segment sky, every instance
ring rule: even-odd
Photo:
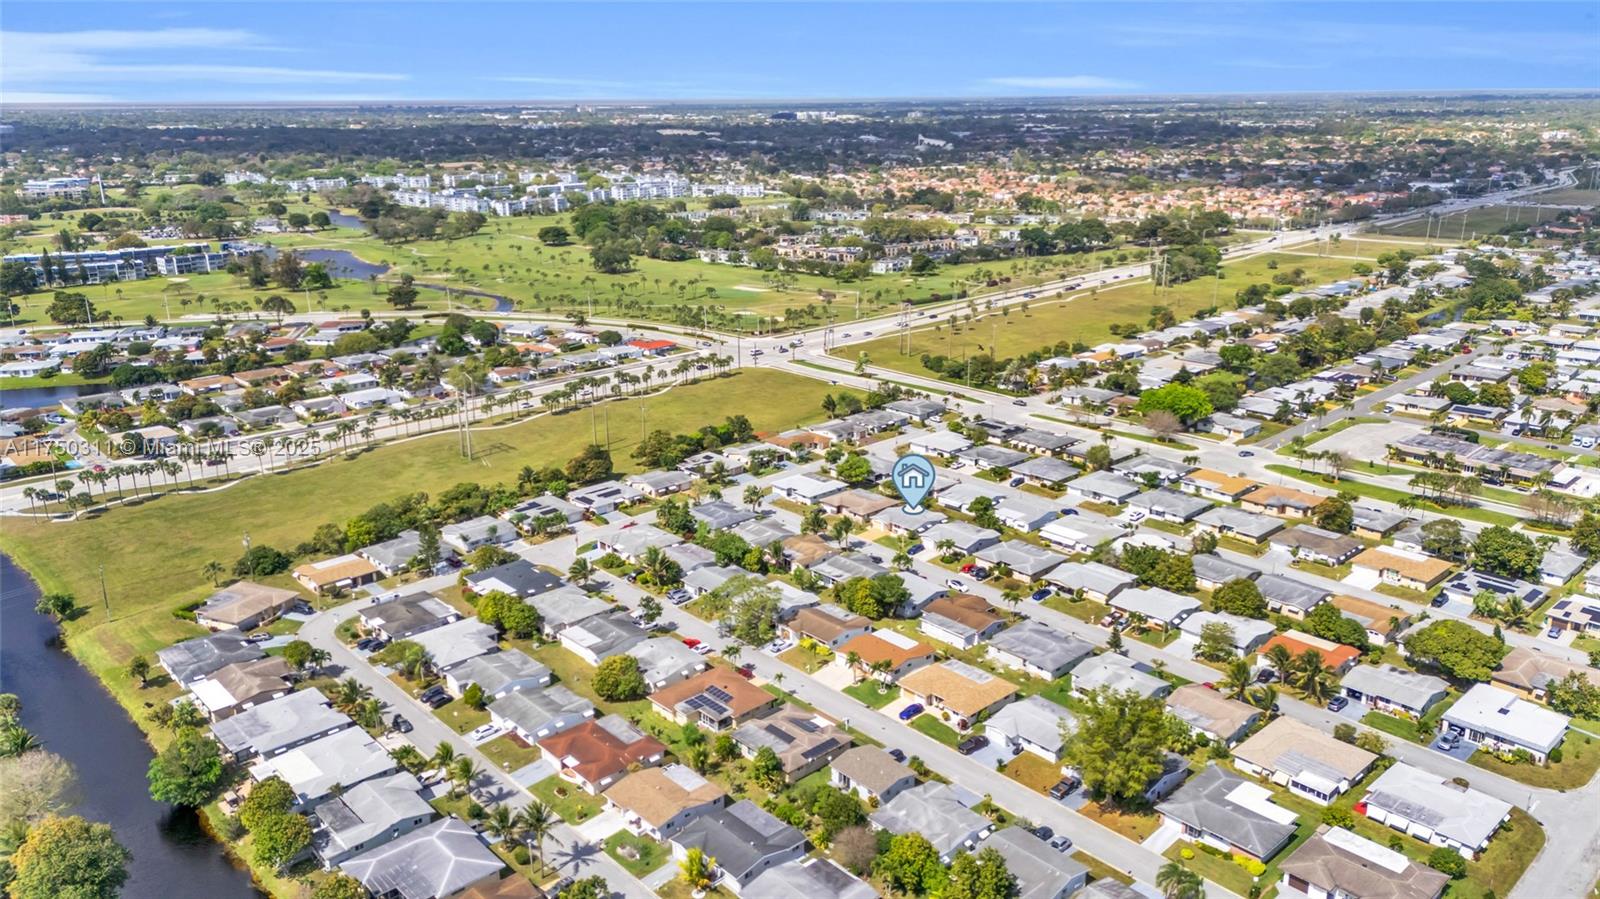
[[[471,100],[735,100],[1014,97],[1504,89],[1600,89],[1600,4],[1590,2],[1310,3],[1263,0],[1241,3],[787,3],[754,1],[720,3],[319,2],[101,3],[60,0],[7,0],[0,28],[0,103],[102,103]]]

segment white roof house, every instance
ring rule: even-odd
[[[1402,762],[1392,766],[1373,782],[1364,799],[1367,817],[1402,833],[1407,833],[1433,845],[1454,848],[1470,858],[1486,847],[1490,839],[1509,816],[1511,805],[1475,789],[1458,785],[1449,780]]]
[[[1468,691],[1442,715],[1442,723],[1462,734],[1467,740],[1490,748],[1509,752],[1521,749],[1528,751],[1539,762],[1564,739],[1569,722],[1568,717],[1529,700],[1487,684],[1478,684]]]
[[[1121,592],[1109,602],[1112,607],[1131,614],[1140,614],[1150,621],[1165,627],[1178,626],[1185,618],[1201,609],[1201,603],[1196,599],[1159,588],[1136,588]]]

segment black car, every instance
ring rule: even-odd
[[[1052,799],[1060,800],[1064,799],[1077,789],[1080,784],[1076,778],[1069,777],[1063,779],[1049,789],[1048,794]]]
[[[964,755],[969,755],[987,746],[990,741],[986,736],[980,735],[974,735],[961,742],[957,748],[960,753]]]
[[[392,722],[392,728],[395,732],[402,733],[410,733],[413,729],[413,725],[401,715],[396,715]]]
[[[435,698],[448,695],[442,686],[434,685],[421,692],[417,697],[424,702],[428,702]]]
[[[372,651],[377,641],[373,638],[368,637],[357,641],[354,645],[354,649],[361,651]]]
[[[423,701],[430,707],[436,709],[450,703],[452,699],[447,693],[440,693],[433,697]]]
[[[905,753],[901,750],[897,748],[891,748],[887,754],[897,762],[904,763],[906,759]]]
[[[1273,668],[1264,668],[1256,675],[1256,681],[1263,684],[1275,682],[1278,678],[1278,674]]]
[[[1447,596],[1442,593],[1433,598],[1430,602],[1430,605],[1434,607],[1443,607],[1448,601]]]
[[[1046,825],[1040,825],[1032,831],[1035,836],[1042,840],[1048,841],[1054,834],[1053,829]]]

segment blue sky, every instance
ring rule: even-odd
[[[622,99],[732,99],[1030,96],[1325,91],[1600,88],[1600,5],[1591,2],[1343,3],[813,3],[684,3],[318,2],[107,3],[7,0],[0,38],[0,102]]]

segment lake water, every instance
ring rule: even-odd
[[[131,851],[130,877],[121,894],[124,899],[173,899],[177,897],[206,897],[210,899],[254,899],[265,895],[254,887],[247,872],[233,866],[221,847],[204,832],[194,811],[174,808],[149,798],[146,770],[154,754],[138,728],[89,671],[78,664],[59,642],[56,624],[32,610],[40,592],[34,582],[7,557],[0,555],[0,692],[17,693],[23,705],[22,722],[51,751],[63,756],[76,770],[81,801],[71,813],[111,825],[119,842]]]
[[[379,263],[366,262],[347,250],[337,249],[296,249],[296,253],[303,262],[320,262],[327,266],[331,274],[338,278],[366,281],[371,276],[381,276],[389,270],[389,266]],[[278,252],[276,248],[268,247],[266,251],[267,258],[275,258]]]
[[[0,380],[0,408],[53,408],[66,399],[78,396],[107,392],[115,389],[109,384],[84,384],[34,387],[13,389],[3,387],[4,382]]]
[[[331,224],[338,227],[366,230],[366,225],[360,218],[337,210],[329,209],[327,211]]]

